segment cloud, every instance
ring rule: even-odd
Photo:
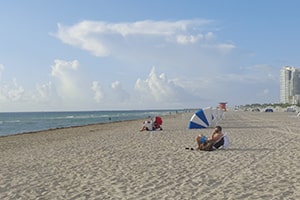
[[[23,87],[22,86],[18,84],[16,79],[13,79],[13,83],[11,84],[7,84],[3,85],[0,89],[0,99],[6,101],[10,101],[15,102],[20,100],[24,97],[24,93],[25,91]]]
[[[94,100],[98,103],[100,103],[104,98],[104,92],[101,86],[98,81],[93,81],[92,84],[91,90],[92,89],[94,93]]]
[[[4,65],[0,64],[0,81],[2,76],[4,69]]]
[[[99,34],[104,33],[101,29],[101,23],[98,25],[93,22],[82,22],[72,27],[65,27],[60,24],[58,24],[58,33],[54,35],[57,37],[65,43],[74,46],[78,47],[84,50],[90,51],[93,54],[97,56],[107,56],[109,53],[109,51],[105,45],[105,43],[100,40],[99,36],[98,36],[94,34]]]
[[[87,59],[80,60],[83,56],[78,54],[74,55],[69,51],[61,56],[78,58],[72,60],[56,59],[50,66],[48,73],[50,73],[49,80],[45,80],[41,83],[34,83],[35,87],[27,89],[28,83],[18,83],[16,78],[8,83],[3,83],[2,77],[8,78],[4,74],[4,65],[0,65],[0,98],[1,104],[8,101],[13,109],[17,103],[22,107],[27,107],[46,110],[48,105],[57,110],[112,109],[179,108],[185,108],[211,106],[217,105],[218,101],[225,101],[231,104],[243,104],[257,102],[271,102],[279,98],[279,71],[277,67],[266,64],[253,63],[253,56],[243,50],[233,41],[219,41],[220,29],[214,27],[217,21],[195,19],[197,20],[155,21],[148,20],[132,22],[111,23],[102,21],[84,21],[68,26],[58,24],[57,32],[53,35],[66,44],[90,53]]]
[[[120,82],[118,81],[116,81],[111,84],[112,91],[113,89],[113,94],[115,95],[118,100],[119,101],[124,102],[128,101],[130,96],[128,92],[124,90]]]
[[[71,74],[77,70],[79,66],[79,62],[77,60],[71,61],[69,61],[59,60],[58,59],[53,62],[55,63],[52,67],[51,75],[58,78],[62,81],[67,83],[69,81],[67,80],[70,75]]]
[[[140,102],[145,105],[153,105],[160,106],[163,108],[170,108],[186,106],[186,105],[195,106],[196,101],[198,105],[199,100],[201,99],[200,95],[193,93],[181,80],[177,80],[168,79],[165,73],[158,75],[155,68],[156,67],[152,67],[147,79],[143,80],[139,78],[136,82],[134,87],[137,94]]]
[[[249,66],[241,68],[242,73],[236,74],[230,74],[214,75],[213,78],[209,77],[188,78],[184,77],[174,77],[168,78],[167,73],[158,73],[156,67],[152,67],[145,79],[137,78],[134,85],[128,86],[126,91],[120,81],[116,81],[112,82],[110,87],[104,88],[97,80],[90,82],[89,79],[82,79],[80,71],[80,65],[78,61],[71,61],[55,60],[54,64],[51,69],[53,80],[45,83],[37,84],[34,91],[26,91],[24,87],[17,83],[16,78],[9,84],[3,84],[0,88],[0,100],[5,109],[13,108],[21,110],[25,108],[31,110],[74,110],[99,109],[150,109],[157,108],[161,109],[176,108],[199,108],[209,106],[216,106],[218,102],[225,101],[230,103],[241,104],[260,102],[268,102],[275,98],[277,94],[274,90],[274,85],[279,88],[277,70],[267,65],[259,65]],[[88,88],[78,86],[90,84]],[[251,87],[251,91],[247,89]],[[73,87],[79,87],[74,89]],[[84,96],[84,98],[79,97]]]
[[[123,66],[135,67],[137,70],[141,66],[157,65],[163,67],[167,73],[173,74],[177,73],[183,76],[194,77],[198,74],[205,76],[214,73],[226,73],[232,70],[232,65],[237,65],[236,61],[239,57],[236,46],[233,42],[219,42],[215,31],[220,30],[214,27],[216,23],[214,20],[196,19],[192,20],[164,21],[154,21],[148,20],[132,22],[114,23],[110,23],[102,21],[84,21],[68,26],[58,24],[58,31],[53,35],[63,42],[73,47],[79,48],[92,54],[97,57],[104,57],[109,56]]]
[[[209,40],[213,37],[213,33],[209,31],[204,31],[205,28],[214,22],[211,20],[203,20],[197,19],[195,20],[165,21],[154,21],[148,20],[129,23],[109,23],[101,21],[83,21],[71,26],[65,26],[61,24],[58,24],[58,31],[53,35],[65,43],[88,51],[94,55],[99,57],[106,56],[120,52],[115,48],[127,49],[128,40],[134,43],[140,42],[141,45],[146,41],[156,41],[157,45],[163,42],[167,42],[181,44],[192,44],[201,41]],[[119,46],[123,44],[123,47]]]
[[[42,103],[46,103],[49,104],[49,103],[53,104],[59,102],[60,99],[58,95],[54,84],[50,81],[49,82],[40,84],[36,84],[36,92],[34,95],[34,99],[37,99],[35,100]]]
[[[2,76],[4,76],[4,69],[5,69],[4,65],[0,64],[0,82],[1,80],[0,89],[0,102],[2,106],[0,106],[4,109],[6,109],[7,106],[6,105],[7,102],[11,102],[12,104],[20,102],[26,102],[28,99],[28,97],[23,86],[19,84],[16,78],[12,78],[11,80],[12,81],[7,83],[3,82],[2,81]]]
[[[135,88],[141,95],[144,98],[152,101],[156,101],[158,102],[170,99],[173,99],[175,96],[173,88],[174,87],[173,83],[168,81],[164,73],[159,76],[157,75],[155,71],[155,67],[153,67],[149,75],[148,79],[144,80],[139,79],[136,81]]]
[[[231,51],[237,47],[233,44],[224,43],[222,44],[217,45],[217,50],[218,48],[219,52],[224,53],[228,53],[233,52]]]
[[[177,35],[176,40],[178,44],[182,44],[184,45],[188,44],[192,44],[203,41],[209,41],[214,39],[215,38],[213,33],[211,32],[209,32],[204,35],[200,33],[197,35]]]
[[[78,101],[79,101],[85,97],[81,94],[84,89],[84,82],[82,82],[82,76],[78,70],[79,70],[79,63],[77,60],[71,61],[66,61],[58,59],[54,61],[54,65],[52,67],[51,75],[56,78],[56,86],[57,92],[60,97],[66,101],[70,100],[74,101],[74,99]]]

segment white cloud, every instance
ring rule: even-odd
[[[162,21],[152,21],[148,20],[129,23],[108,23],[101,21],[83,21],[72,26],[63,26],[62,24],[58,24],[58,30],[55,36],[65,43],[88,51],[97,56],[107,56],[119,52],[114,48],[121,48],[125,49],[128,47],[124,44],[129,40],[133,41],[137,40],[142,43],[146,41],[156,39],[158,44],[165,42],[176,42],[179,44],[195,43],[201,40],[204,40],[212,38],[213,34],[212,32],[199,31],[214,22],[211,20],[198,20]],[[123,44],[125,46],[119,46]]]
[[[66,101],[79,101],[83,99],[84,99],[84,97],[81,92],[85,89],[83,84],[81,75],[79,71],[79,64],[78,60],[70,61],[58,60],[58,59],[54,61],[54,65],[52,67],[51,75],[56,78],[56,86],[57,92],[60,97]]]
[[[56,64],[52,66],[52,70],[51,75],[57,77],[61,79],[65,79],[65,75],[70,72],[76,71],[78,69],[79,63],[77,60],[71,61],[69,61],[59,60],[58,59],[54,61],[55,63]]]
[[[10,101],[15,102],[19,100],[21,100],[24,95],[25,90],[24,89],[22,86],[18,84],[16,79],[13,79],[13,83],[9,85],[7,84],[3,85],[0,89],[0,99],[6,101]]]
[[[188,44],[192,44],[203,41],[211,41],[216,38],[215,37],[213,33],[211,32],[209,32],[205,34],[200,33],[196,35],[180,35],[180,34],[176,36],[177,43],[185,45]]]
[[[113,90],[113,94],[115,94],[117,99],[122,102],[124,102],[128,100],[130,96],[128,92],[124,90],[120,82],[118,81],[116,81],[112,83],[111,87]]]
[[[0,81],[2,76],[4,69],[4,65],[0,64]]]
[[[98,81],[93,81],[92,84],[91,90],[92,89],[94,93],[94,100],[98,103],[100,103],[104,98],[104,93],[102,88]]]
[[[78,61],[68,61],[56,60],[51,72],[54,78],[60,80],[55,83],[51,81],[41,84],[36,84],[36,90],[31,92],[25,90],[23,86],[19,85],[15,78],[11,84],[3,84],[0,88],[0,100],[3,105],[9,105],[13,108],[21,110],[23,107],[32,110],[73,110],[96,109],[134,109],[157,108],[196,108],[210,106],[214,106],[221,101],[225,101],[230,103],[239,102],[252,103],[274,98],[274,91],[272,91],[272,86],[278,84],[276,79],[272,76],[267,76],[263,72],[268,69],[268,73],[272,74],[272,67],[268,66],[251,66],[243,68],[246,74],[233,74],[213,75],[213,77],[184,78],[174,77],[171,79],[167,78],[166,73],[158,74],[155,67],[152,67],[146,79],[138,78],[134,85],[128,87],[134,89],[134,91],[124,89],[120,81],[115,81],[111,83],[111,87],[104,88],[98,81],[93,81],[89,88],[83,88],[78,85],[84,85],[89,83],[88,78],[86,83],[82,81],[77,83],[80,73]],[[250,92],[244,88],[252,88]],[[262,91],[262,85],[266,86]],[[85,96],[85,98],[80,98],[80,96]],[[80,87],[74,89],[73,87]]]
[[[204,38],[202,34],[199,34],[195,36],[193,35],[178,35],[177,38],[177,42],[180,44],[184,44],[195,43],[199,41]]]
[[[201,99],[200,95],[195,94],[189,89],[191,88],[186,87],[185,83],[180,80],[174,80],[168,79],[164,73],[158,75],[154,66],[150,72],[148,77],[146,80],[138,79],[135,84],[135,91],[137,92],[136,96],[138,96],[140,103],[146,105],[154,105],[163,108],[169,108],[184,107],[188,105],[192,107],[195,106],[195,102],[197,102]]]
[[[56,91],[55,85],[50,81],[50,82],[42,84],[36,84],[36,91],[37,91],[34,97],[37,101],[46,103],[57,102],[59,101],[59,98]]]
[[[235,45],[226,43],[221,44],[217,45],[217,50],[218,48],[220,52],[223,53],[228,53],[232,52],[232,50],[236,48]]]
[[[79,48],[94,55],[83,59],[84,55],[73,55],[71,51],[61,55],[62,56],[79,58],[81,63],[76,60],[55,60],[51,67],[49,80],[43,80],[43,84],[34,82],[35,88],[27,88],[28,83],[18,84],[16,79],[9,83],[3,83],[2,77],[8,80],[8,76],[4,76],[4,65],[0,65],[0,102],[10,103],[12,109],[17,103],[22,107],[41,109],[46,110],[51,103],[53,109],[69,110],[98,109],[129,109],[162,108],[180,108],[214,106],[220,101],[226,101],[231,104],[263,102],[267,99],[276,99],[279,92],[279,70],[273,66],[261,64],[249,65],[253,61],[248,62],[249,54],[243,54],[235,42],[219,41],[216,32],[217,28],[210,28],[215,21],[207,20],[151,21],[147,20],[129,23],[109,23],[101,21],[83,21],[70,26],[59,25],[55,36],[63,42],[73,47]],[[107,59],[99,58],[105,56],[111,56]],[[247,67],[240,67],[241,63]],[[158,73],[161,69],[162,73]]]
[[[162,74],[158,76],[155,71],[155,67],[153,67],[149,75],[149,78],[143,81],[144,80],[139,79],[136,81],[135,88],[142,96],[144,98],[152,101],[156,101],[158,102],[174,98],[174,92],[172,88],[172,83],[168,81],[164,74]]]
[[[215,72],[222,73],[232,70],[232,66],[237,64],[234,58],[239,57],[235,54],[236,46],[231,42],[219,42],[213,30],[219,30],[211,27],[215,22],[211,20],[197,20],[159,21],[152,21],[148,20],[129,23],[109,23],[101,21],[83,21],[70,26],[64,26],[59,24],[57,32],[55,36],[63,42],[75,47],[85,50],[98,57],[109,56],[125,68],[129,66],[136,69],[140,70],[140,66],[147,66],[152,65],[163,66],[165,72],[175,77],[177,72],[180,76],[194,77],[198,75],[206,76]]]
[[[215,36],[213,32],[209,32],[205,35],[203,36],[207,39],[205,40],[211,40],[215,39]]]
[[[101,23],[98,25],[93,22],[86,22],[84,21],[72,27],[65,27],[60,24],[58,24],[58,33],[55,35],[65,43],[74,46],[78,47],[91,52],[95,55],[98,56],[107,56],[109,53],[109,51],[105,45],[105,43],[103,43],[96,38],[100,37],[94,34],[97,33],[103,33],[103,31],[101,31]]]

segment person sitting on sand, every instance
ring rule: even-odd
[[[211,137],[208,138],[202,134],[200,134],[196,137],[196,141],[199,150],[205,150],[209,151],[220,148],[220,147],[224,145],[224,135],[222,132],[222,127],[220,126],[216,126],[211,136]]]
[[[139,131],[148,131],[163,130],[161,126],[162,124],[162,119],[159,117],[157,116],[153,118],[154,119],[148,120],[143,122],[143,126],[141,130]]]
[[[162,121],[161,117],[156,116],[156,118],[155,116],[153,121],[152,119],[153,123],[153,130],[163,130],[161,126],[162,125]]]
[[[152,120],[148,120],[143,122],[143,126],[141,130],[139,131],[152,131],[153,129],[153,124]]]

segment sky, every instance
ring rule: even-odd
[[[29,0],[25,1],[2,0],[0,9],[0,112],[47,111],[117,110],[174,109],[216,107],[219,102],[228,102],[227,107],[256,103],[280,103],[280,69],[284,66],[300,67],[299,51],[300,43],[300,16],[299,12],[300,0],[254,0],[250,1],[230,0],[99,0]]]

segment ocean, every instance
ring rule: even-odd
[[[14,112],[0,113],[0,136],[4,136],[38,131],[51,129],[62,128],[87,125],[91,124],[106,123],[121,121],[141,119],[150,118],[150,117],[168,115],[175,113],[182,112],[182,110],[135,110],[133,111],[95,111],[61,112]]]

